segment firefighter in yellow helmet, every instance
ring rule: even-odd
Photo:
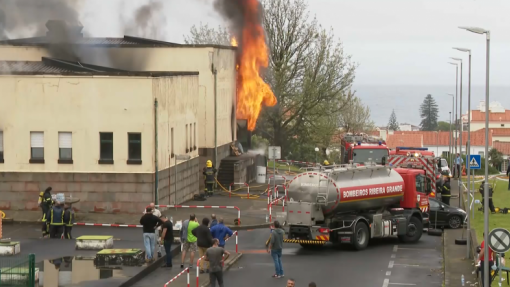
[[[330,164],[328,160],[324,160],[323,165],[325,166],[329,166]]]
[[[325,169],[333,169],[333,167],[329,162],[328,160],[324,160],[323,165]]]
[[[205,195],[212,196],[213,194],[213,189],[215,181],[215,176],[217,171],[213,165],[211,160],[206,161],[206,166],[203,170],[203,174],[205,177]]]
[[[53,205],[53,202],[51,192],[52,188],[48,187],[45,191],[40,193],[39,198],[39,206],[41,207],[42,211],[42,234],[43,238],[48,236],[49,234],[49,223],[47,220],[47,215]]]

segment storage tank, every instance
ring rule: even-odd
[[[314,171],[302,173],[297,176],[289,182],[288,189],[288,201],[299,201],[315,203],[324,203],[323,207],[323,212],[326,216],[332,214],[363,210],[378,209],[384,206],[391,206],[399,203],[404,194],[404,181],[400,174],[391,168],[383,166],[364,166],[360,167],[337,168],[330,170]]]

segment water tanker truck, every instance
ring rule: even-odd
[[[398,237],[402,242],[411,243],[416,242],[421,238],[424,224],[428,223],[428,216],[422,210],[429,205],[427,193],[431,192],[431,186],[425,175],[425,171],[420,169],[393,168],[385,165],[376,165],[372,163],[366,163],[362,166],[355,164],[322,167],[299,174],[288,183],[286,227],[289,238],[283,240],[287,243],[297,243],[304,247],[308,247],[330,243],[352,244],[357,250],[365,250],[371,238]]]

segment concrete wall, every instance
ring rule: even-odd
[[[495,128],[493,129],[502,128],[510,128],[510,122],[489,122],[489,128]],[[471,122],[471,123],[470,127],[471,131],[477,131],[481,129],[485,129],[485,122]],[[500,126],[503,124],[505,126]]]

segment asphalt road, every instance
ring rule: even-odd
[[[315,251],[302,249],[299,245],[287,244],[284,249],[282,260],[286,277],[296,279],[296,286],[305,286],[313,280],[319,286],[354,286],[367,287],[414,286],[441,287],[443,282],[442,267],[442,242],[441,237],[433,237],[425,234],[419,243],[406,245],[393,238],[373,240],[367,249],[363,251],[354,251],[348,245],[340,248],[326,247]],[[274,273],[274,266],[271,256],[264,252],[263,245],[269,234],[269,230],[255,230],[248,237],[240,239],[240,248],[244,254],[240,261],[225,274],[225,286],[284,286],[285,282],[279,279],[270,278]]]

